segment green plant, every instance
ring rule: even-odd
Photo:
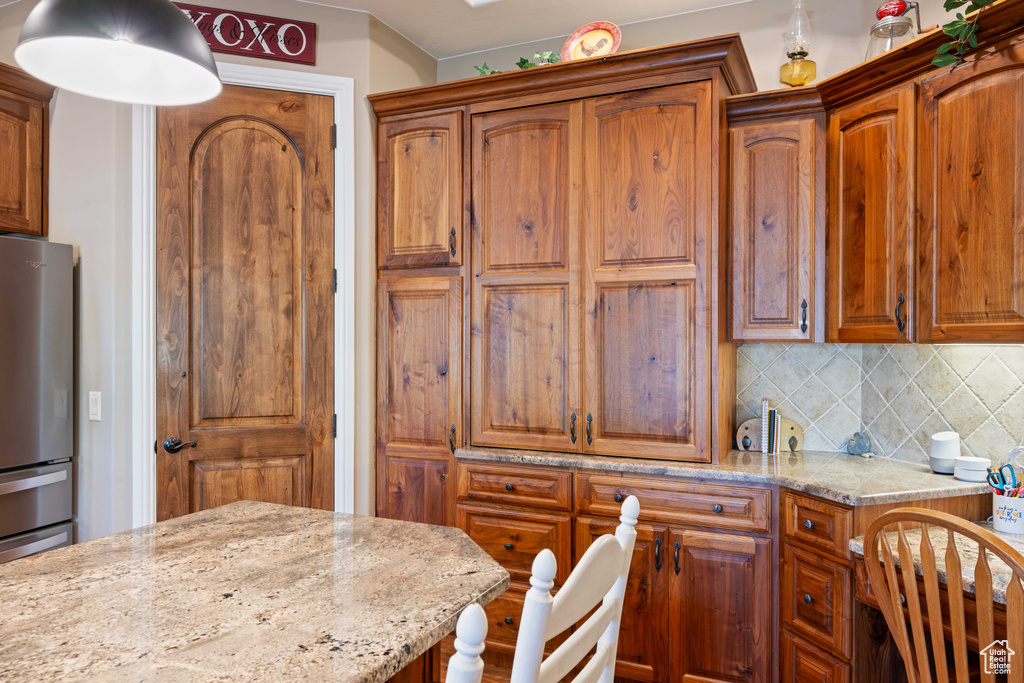
[[[976,37],[981,10],[994,0],[944,0],[944,8],[947,12],[966,6],[965,12],[958,12],[955,20],[943,25],[942,32],[954,40],[938,46],[937,55],[932,59],[933,64],[940,67],[951,66],[954,70],[959,66],[965,63],[965,58],[969,49],[978,47],[978,42]]]
[[[520,69],[524,69],[549,64],[554,64],[560,62],[560,53],[549,51],[543,52],[534,52],[532,59],[520,58],[516,65]],[[480,75],[485,75],[502,73],[501,71],[493,70],[486,63],[474,66]]]

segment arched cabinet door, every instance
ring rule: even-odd
[[[432,114],[398,116],[382,119],[378,126],[378,265],[382,268],[395,268],[458,265],[462,263],[463,177],[462,110],[451,110]]]
[[[920,142],[920,236],[921,269],[919,273],[920,341],[951,343],[966,341],[1024,342],[1024,105],[1024,45],[1018,44],[986,55],[952,71],[945,69],[922,81],[922,134]],[[965,131],[964,122],[980,122]]]
[[[830,114],[828,137],[829,247],[827,266],[828,289],[829,341],[847,343],[888,343],[913,341],[914,325],[915,139],[916,83],[851,104]]]

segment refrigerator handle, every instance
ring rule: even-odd
[[[46,538],[4,551],[0,553],[0,563],[4,563],[34,554],[63,544],[68,541],[68,532],[64,531],[51,537]]]
[[[68,475],[67,470],[59,471],[12,481],[0,483],[0,495],[4,495],[31,489],[38,488],[66,480]]]

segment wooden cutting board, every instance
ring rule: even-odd
[[[742,451],[761,452],[761,448],[762,418],[753,418],[742,423],[737,431],[736,438],[737,448]],[[803,447],[804,435],[802,428],[795,422],[782,417],[781,421],[782,439],[779,447],[780,452],[792,452],[801,451]],[[745,439],[750,440],[744,444]]]

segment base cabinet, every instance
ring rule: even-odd
[[[785,630],[783,634],[781,648],[782,680],[793,683],[847,683],[850,679],[850,667],[846,663]]]
[[[380,515],[391,519],[437,525],[450,526],[454,522],[449,511],[449,486],[448,477],[449,463],[445,460],[438,460],[398,457],[388,457],[386,467],[386,496],[379,511]]]

